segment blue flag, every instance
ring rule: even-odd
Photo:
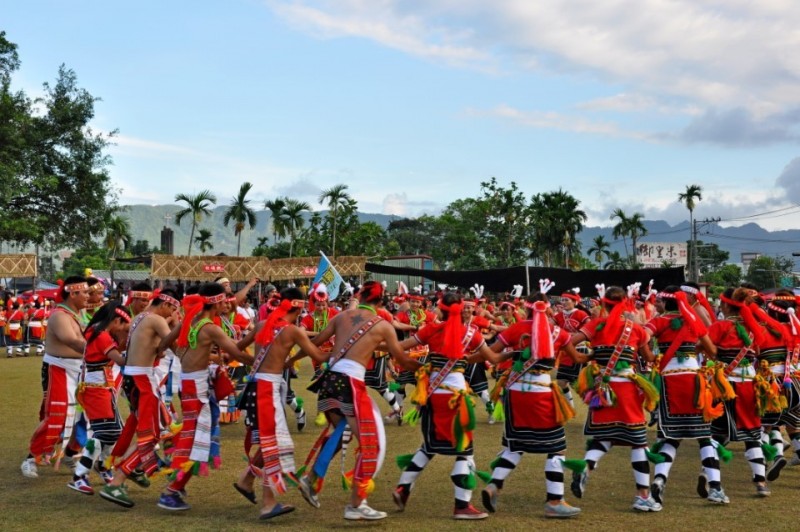
[[[343,285],[344,280],[324,253],[320,252],[321,254],[320,261],[317,272],[312,284],[322,283],[326,286],[329,297],[331,301],[337,298]]]

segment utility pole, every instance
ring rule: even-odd
[[[717,223],[721,220],[718,216],[717,218],[698,220],[694,220],[692,231],[691,249],[692,259],[690,279],[695,282],[699,282],[699,278],[700,274],[699,269],[699,263],[697,242],[698,224],[702,227],[709,224]]]

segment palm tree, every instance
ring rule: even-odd
[[[264,208],[270,211],[270,217],[272,229],[273,241],[273,245],[277,243],[279,237],[284,238],[286,235],[286,226],[282,217],[283,212],[286,202],[286,198],[280,198],[280,197],[273,200],[268,200],[264,202]]]
[[[194,235],[196,227],[202,220],[203,216],[210,216],[212,213],[210,206],[216,204],[217,199],[215,195],[208,190],[204,190],[195,195],[178,194],[174,197],[176,202],[181,201],[185,202],[187,206],[175,213],[175,224],[179,226],[183,218],[191,215],[192,223],[189,241],[188,256],[191,256],[191,251],[194,239]]]
[[[284,219],[288,229],[290,240],[289,257],[292,257],[297,230],[301,229],[306,221],[303,217],[303,212],[310,211],[310,205],[306,202],[302,202],[294,199],[286,198],[282,215],[282,219]]]
[[[636,260],[637,244],[638,238],[647,235],[647,230],[643,223],[644,215],[641,213],[636,212],[627,219],[627,231],[632,240],[633,252],[633,257],[631,262],[634,267],[638,267],[638,261]]]
[[[244,182],[240,187],[238,195],[233,198],[228,208],[224,213],[223,224],[226,228],[232,220],[234,223],[234,233],[237,238],[237,256],[240,256],[241,238],[242,232],[247,224],[251,230],[255,228],[256,224],[256,215],[254,210],[249,205],[251,201],[246,199],[246,196],[253,186],[251,182]]]
[[[105,244],[111,255],[110,261],[111,265],[110,271],[111,277],[111,286],[114,287],[114,276],[117,254],[120,249],[126,249],[132,240],[129,218],[115,214],[110,214],[105,223],[106,234],[105,235]]]
[[[613,251],[608,254],[608,261],[603,265],[604,269],[608,269],[617,270],[626,268],[628,263],[625,258],[622,257],[619,252]]]
[[[586,251],[590,255],[594,255],[594,258],[600,268],[604,254],[607,259],[610,258],[610,243],[606,241],[603,235],[598,235],[593,240],[593,245]]]
[[[197,246],[201,253],[205,255],[207,251],[213,249],[214,247],[211,241],[212,235],[211,231],[202,227],[198,232],[198,236],[194,240]]]
[[[622,209],[618,208],[611,213],[610,220],[617,218],[618,222],[614,225],[612,234],[615,239],[622,237],[624,244],[626,256],[630,256],[627,246],[627,238],[628,232],[627,228],[628,222],[628,218]]]
[[[337,212],[339,207],[347,207],[352,204],[352,199],[346,191],[349,187],[344,184],[338,184],[322,192],[317,200],[321,204],[327,203],[329,210],[329,216],[332,220],[332,237],[331,254],[335,259],[336,251],[336,240]]]
[[[678,201],[684,204],[689,211],[690,215],[690,235],[691,247],[689,255],[694,259],[696,255],[694,236],[694,230],[693,211],[696,206],[696,201],[702,201],[702,187],[699,185],[687,185],[685,192],[678,194]],[[691,269],[691,277],[694,281],[695,269],[693,265],[690,265]]]

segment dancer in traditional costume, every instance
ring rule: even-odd
[[[766,482],[765,459],[761,443],[761,418],[758,411],[755,363],[757,350],[763,342],[763,330],[751,313],[752,296],[746,288],[728,288],[720,295],[722,309],[725,319],[714,322],[709,329],[709,337],[717,349],[716,356],[709,356],[720,364],[716,369],[715,382],[725,389],[721,395],[725,406],[724,414],[712,422],[712,436],[721,446],[730,441],[742,441],[745,446],[745,455],[750,465],[757,494],[764,497],[771,494]]]
[[[133,284],[130,290],[125,304],[128,306],[131,316],[135,318],[139,314],[145,311],[152,299],[153,293],[153,289],[149,283],[145,282]]]
[[[700,289],[698,284],[694,282],[686,282],[681,285],[680,289],[687,294],[687,300],[703,323],[708,327],[716,321],[716,314],[704,294]]]
[[[787,464],[784,454],[784,441],[780,429],[780,425],[786,425],[787,431],[791,439],[792,426],[796,418],[798,404],[800,400],[796,383],[792,378],[792,357],[796,342],[788,312],[789,304],[796,304],[793,292],[789,290],[776,291],[775,297],[767,305],[766,314],[759,306],[754,313],[757,320],[764,329],[763,340],[757,356],[758,365],[756,382],[757,394],[757,405],[761,417],[763,432],[761,440],[767,442],[763,447],[768,465],[766,471],[766,479],[770,482],[776,481],[782,470]]]
[[[406,350],[419,344],[428,345],[430,354],[425,368],[418,372],[419,378],[413,401],[421,411],[421,425],[423,436],[423,444],[415,454],[398,457],[398,464],[403,470],[393,496],[399,510],[404,510],[417,477],[435,455],[455,456],[455,464],[450,476],[455,488],[454,519],[484,519],[489,515],[477,509],[470,502],[475,483],[472,432],[475,426],[474,406],[464,376],[468,362],[493,361],[496,355],[487,346],[477,327],[465,326],[462,320],[463,303],[460,294],[448,291],[439,302],[438,307],[442,314],[443,322],[426,326],[400,345]],[[414,410],[405,415],[410,424],[415,422],[420,410]]]
[[[573,346],[585,341],[590,341],[593,352],[589,357],[593,361],[585,367],[578,381],[578,391],[589,406],[584,432],[589,438],[585,458],[589,468],[582,473],[574,472],[570,490],[579,498],[583,497],[590,472],[594,470],[601,458],[615,445],[631,447],[631,460],[637,493],[632,508],[642,512],[657,512],[663,508],[650,494],[650,470],[647,455],[646,419],[645,410],[653,410],[658,400],[658,390],[636,371],[639,356],[652,363],[654,357],[648,345],[648,335],[642,327],[628,318],[624,313],[633,310],[630,296],[621,287],[611,286],[603,293],[602,300],[607,316],[591,320],[572,337]]]
[[[130,405],[130,414],[126,420],[121,434],[107,463],[115,468],[114,477],[98,494],[103,498],[124,507],[132,507],[134,502],[128,495],[124,482],[129,478],[139,486],[147,487],[151,484],[149,479],[159,468],[156,446],[160,438],[162,413],[165,409],[160,396],[155,370],[158,358],[162,356],[166,347],[172,344],[180,331],[177,325],[171,332],[168,321],[178,309],[180,304],[171,290],[164,290],[150,303],[147,311],[139,313],[131,322],[126,349],[126,361],[123,386]]]
[[[588,311],[581,303],[579,288],[573,288],[562,293],[560,298],[561,310],[554,315],[554,321],[557,326],[571,334],[576,334],[590,319]],[[576,382],[583,366],[579,364],[571,357],[565,353],[558,353],[556,378],[561,390],[567,398],[570,404],[574,404],[570,386]],[[577,346],[577,351],[583,354],[588,353],[588,344],[584,342]]]
[[[328,368],[312,387],[312,391],[318,391],[318,409],[324,412],[329,423],[306,460],[305,473],[299,480],[299,486],[305,500],[316,508],[320,507],[319,494],[328,466],[340,447],[345,429],[348,425],[358,440],[359,446],[354,470],[345,476],[345,481],[352,484],[350,503],[345,507],[344,518],[350,520],[377,520],[385,518],[388,514],[370,508],[365,499],[374,488],[373,477],[379,472],[385,453],[385,435],[379,409],[369,395],[364,380],[367,365],[378,345],[384,342],[390,354],[403,368],[414,371],[421,365],[408,356],[399,346],[394,328],[376,314],[374,305],[383,298],[383,285],[369,280],[361,288],[357,295],[360,303],[357,308],[343,311],[328,323],[328,327],[313,339],[314,345],[320,345],[335,335],[336,341]],[[302,352],[292,358],[292,362],[306,355]],[[321,357],[317,361],[324,362],[328,357]]]
[[[704,479],[708,486],[704,494],[711,503],[726,504],[730,502],[721,485],[719,457],[711,439],[711,421],[722,415],[723,405],[715,405],[710,382],[711,375],[698,363],[695,345],[699,344],[707,356],[713,356],[717,350],[709,338],[707,329],[688,302],[685,293],[675,286],[669,286],[657,294],[658,304],[663,305],[664,312],[650,320],[644,328],[656,338],[660,353],[656,360],[656,368],[661,380],[658,420],[659,425],[658,440],[652,449],[661,457],[657,458],[651,492],[656,502],[663,504],[665,488],[678,448],[683,440],[693,439],[698,441]]]
[[[34,347],[38,356],[43,356],[44,352],[45,326],[48,315],[48,310],[43,299],[38,296],[34,296],[34,300],[30,310],[27,329],[27,343]]]
[[[776,374],[782,382],[783,393],[786,397],[787,405],[777,421],[769,430],[769,441],[776,449],[776,459],[772,463],[767,473],[768,481],[772,469],[779,467],[778,473],[782,467],[780,460],[783,456],[783,439],[778,426],[783,425],[790,439],[794,455],[788,464],[793,465],[800,465],[800,379],[798,375],[798,365],[800,361],[800,320],[797,315],[798,299],[791,290],[786,289],[777,291],[767,306],[769,315],[782,324],[787,342],[787,349],[783,376]]]
[[[116,401],[117,397],[111,368],[114,363],[124,366],[124,361],[119,344],[126,340],[131,318],[127,310],[117,301],[109,303],[94,313],[85,333],[87,345],[84,354],[83,366],[77,393],[77,398],[91,427],[92,434],[83,449],[82,455],[75,469],[73,478],[67,487],[84,494],[91,495],[95,493],[88,479],[89,473],[94,467],[104,482],[113,480],[113,473],[104,467],[104,462],[109,456],[122,431],[122,423]]]
[[[21,357],[29,355],[24,349],[25,339],[25,331],[24,327],[25,315],[23,308],[23,303],[20,297],[12,297],[8,299],[9,305],[9,309],[7,314],[6,337],[7,356],[11,357],[16,355]]]
[[[88,276],[87,279],[87,284],[89,287],[89,297],[86,308],[82,312],[83,319],[88,323],[96,312],[103,306],[103,302],[105,286],[102,281],[94,277]]]
[[[88,296],[88,288],[85,278],[78,276],[72,276],[59,283],[58,299],[59,303],[50,318],[45,341],[45,353],[42,370],[44,394],[44,406],[42,419],[31,439],[28,456],[22,463],[21,468],[23,476],[35,479],[38,475],[36,464],[38,457],[53,454],[57,443],[61,440],[68,442],[75,415],[76,400],[75,395],[79,378],[84,349],[86,344],[79,317],[79,313],[86,303]],[[75,448],[68,448],[63,451],[69,461],[80,451]]]
[[[578,361],[585,361],[585,356],[577,352],[570,342],[571,335],[561,327],[549,324],[548,315],[551,311],[545,291],[533,294],[526,299],[529,320],[518,322],[499,334],[491,349],[498,353],[508,348],[514,349],[499,356],[513,360],[512,368],[501,375],[496,388],[503,393],[502,398],[505,415],[505,423],[501,451],[492,463],[491,479],[482,493],[483,506],[491,513],[496,512],[499,492],[503,489],[505,480],[521,461],[523,453],[546,454],[544,469],[547,500],[544,508],[546,517],[565,518],[577,515],[581,510],[564,502],[564,468],[582,472],[586,466],[584,460],[565,460],[566,438],[564,426],[576,413],[550,375],[560,349]]]
[[[434,313],[426,310],[423,306],[425,299],[422,295],[416,294],[411,294],[407,296],[408,309],[395,313],[393,325],[396,329],[400,331],[405,339],[407,339],[427,325],[434,323],[436,321],[436,317]],[[405,385],[412,385],[416,384],[416,378],[413,372],[408,371],[402,370],[396,372],[395,379],[395,392],[399,404],[402,408],[406,395]],[[425,349],[414,351],[414,355],[424,364],[427,353]]]
[[[253,364],[253,357],[242,351],[213,320],[228,309],[228,303],[223,286],[216,283],[208,283],[201,286],[197,296],[186,296],[182,302],[185,312],[176,343],[182,366],[181,385],[181,401],[183,424],[172,453],[170,482],[159,498],[158,507],[172,511],[183,511],[191,508],[184,500],[185,487],[194,474],[205,475],[209,466],[218,468],[220,464],[219,442],[213,440],[214,429],[218,426],[219,411],[212,408],[215,399],[216,375],[211,373],[209,366],[212,350],[217,347],[229,357],[248,365]],[[221,394],[225,395],[230,391],[229,387]]]
[[[300,326],[307,331],[308,336],[313,338],[326,328],[331,319],[340,312],[330,306],[328,291],[324,283],[313,286],[309,296],[309,313],[301,319]],[[301,399],[297,398],[295,392],[290,390],[286,398],[291,407],[295,412],[299,428],[301,420],[304,428],[306,420],[306,413]],[[317,379],[321,375],[322,365],[312,358],[313,379]],[[319,412],[315,421],[316,426],[324,426],[327,422],[323,413]],[[330,353],[334,338],[319,347],[324,351]],[[294,368],[287,368],[286,375],[290,380],[293,376]]]
[[[286,361],[295,345],[322,359],[325,355],[312,344],[305,331],[294,325],[305,306],[302,292],[296,288],[286,288],[281,293],[281,303],[274,311],[238,344],[240,349],[256,342],[257,352],[243,400],[246,411],[247,431],[245,443],[250,462],[234,484],[234,488],[255,505],[256,501],[253,485],[255,477],[261,477],[263,497],[260,519],[265,520],[294,511],[295,507],[277,502],[276,496],[286,493],[287,485],[297,485],[293,443],[288,427],[284,408],[287,385],[283,372]],[[251,453],[251,447],[255,446],[256,453]]]

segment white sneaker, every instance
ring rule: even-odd
[[[38,469],[36,463],[35,458],[27,458],[22,462],[21,467],[21,471],[24,477],[29,478],[38,478]]]
[[[388,514],[385,512],[375,510],[369,507],[365,500],[359,507],[355,508],[349,505],[345,507],[344,518],[348,520],[380,520],[386,518]]]
[[[662,510],[662,505],[655,501],[655,499],[651,496],[647,498],[644,498],[640,496],[636,496],[632,505],[632,509],[642,512],[658,512]]]

